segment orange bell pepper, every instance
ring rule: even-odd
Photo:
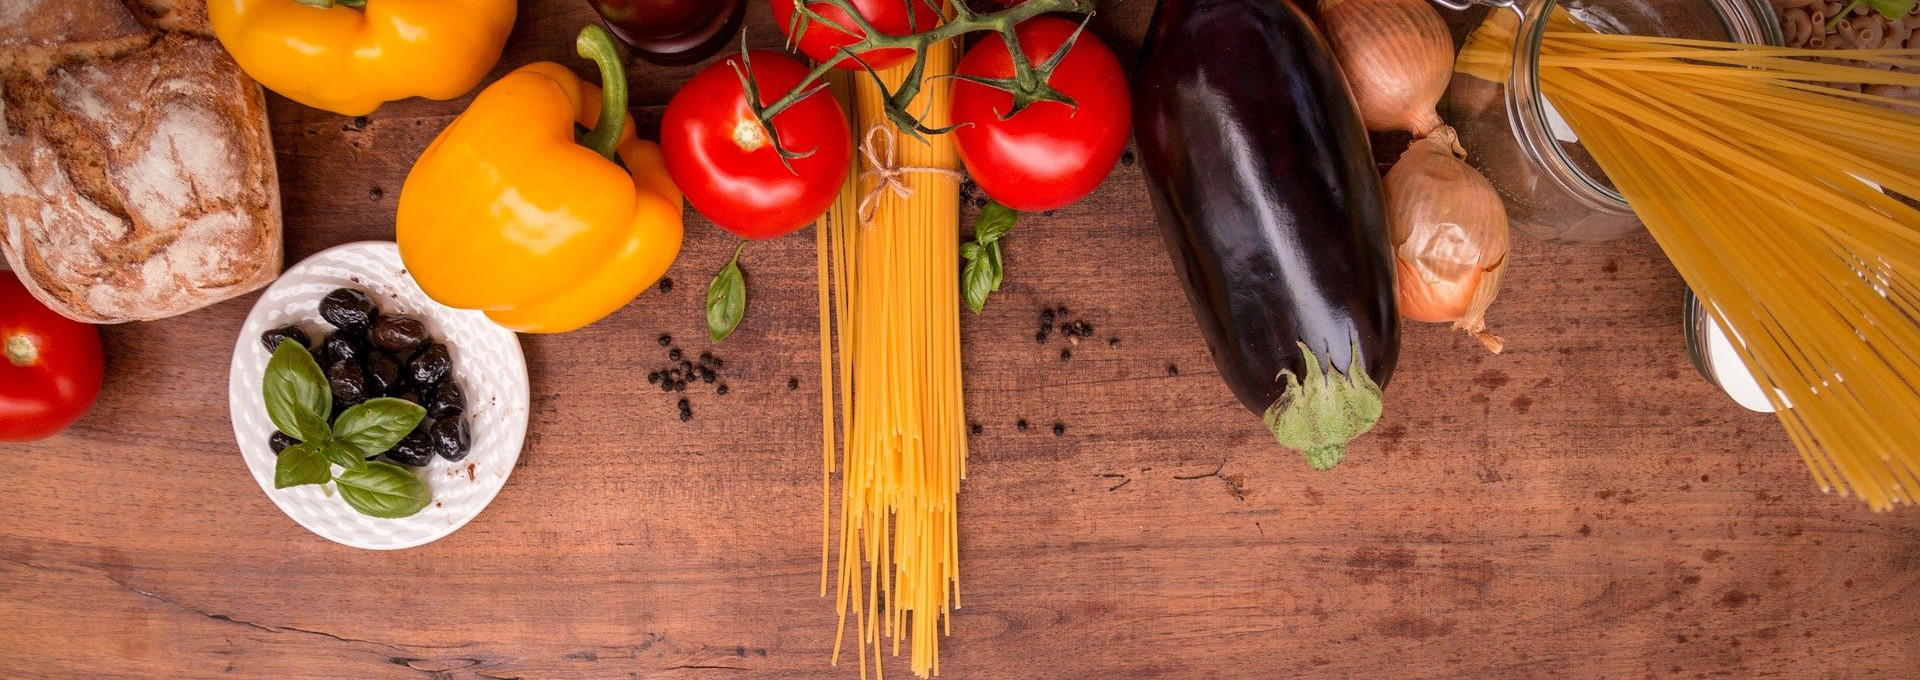
[[[682,196],[668,176],[657,144],[636,139],[626,107],[625,74],[610,34],[596,24],[580,33],[578,52],[598,62],[605,91],[585,83],[561,65],[545,61],[522,67],[488,86],[423,152],[402,186],[396,219],[396,239],[407,270],[431,298],[453,307],[482,310],[494,321],[518,332],[565,332],[585,326],[619,309],[660,278],[677,255],[683,238]],[[574,123],[592,127],[584,140],[575,142]]]
[[[473,89],[497,62],[516,16],[516,0],[208,0],[208,15],[213,31],[241,68],[266,88],[308,106],[347,115],[365,115],[384,102],[414,96],[443,100],[462,96]]]

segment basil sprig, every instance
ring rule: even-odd
[[[398,398],[375,398],[348,408],[329,426],[327,418],[332,408],[332,395],[326,377],[308,350],[297,342],[283,340],[276,348],[263,376],[263,394],[269,418],[282,433],[301,441],[279,453],[275,473],[275,488],[335,482],[348,505],[364,515],[385,518],[411,517],[431,501],[431,493],[413,473],[399,466],[382,462],[369,463],[366,459],[387,451],[413,430],[425,416],[424,407]],[[343,469],[336,476],[334,465]]]
[[[1004,276],[1004,265],[999,241],[1012,230],[1017,221],[1018,212],[997,202],[990,202],[980,210],[975,222],[975,240],[961,245],[960,254],[966,261],[962,273],[961,287],[965,303],[976,315],[982,311],[988,295],[999,290]]]
[[[746,243],[744,239],[735,249],[729,262],[710,283],[706,297],[706,316],[711,342],[717,343],[728,337],[737,327],[743,317],[746,304],[746,287],[743,273],[739,266],[739,256]]]

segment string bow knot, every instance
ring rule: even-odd
[[[876,124],[867,130],[861,148],[870,168],[862,173],[863,179],[874,180],[874,185],[865,193],[858,206],[858,214],[862,226],[870,225],[879,200],[889,191],[902,200],[910,199],[915,191],[904,180],[904,176],[910,173],[926,173],[949,178],[959,182],[964,176],[958,171],[944,168],[921,166],[901,166],[896,164],[897,134],[886,124]]]

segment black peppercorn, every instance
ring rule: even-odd
[[[702,352],[698,358],[698,362],[703,366],[711,365],[715,359],[711,352]]]
[[[724,396],[730,391],[728,386],[725,384],[719,384],[715,390],[716,394]]]
[[[799,389],[799,379],[796,377],[790,377],[788,384],[788,388],[791,390],[795,390]]]
[[[1040,344],[1044,344],[1049,334],[1044,330],[1035,332],[1035,341]]]
[[[714,383],[717,378],[717,374],[712,369],[703,367],[698,370],[700,380],[705,383]]]
[[[675,381],[672,386],[672,391],[679,392],[684,392],[687,385],[686,381]]]
[[[1041,311],[1040,316],[1040,321],[1043,326],[1053,325],[1055,318],[1055,313],[1050,309]]]
[[[691,411],[681,411],[679,414],[679,420],[682,422],[687,422],[692,419],[692,415]]]
[[[1124,166],[1132,166],[1135,162],[1135,157],[1134,153],[1131,149],[1127,149],[1123,153],[1120,159],[1120,163]]]
[[[1109,347],[1119,347],[1121,340],[1117,337],[1113,337],[1108,340]]]
[[[658,339],[659,346],[666,347],[672,343],[672,337],[667,334],[661,334]]]
[[[1063,348],[1060,353],[1060,361],[1067,361],[1071,359],[1072,355],[1070,349]]]
[[[649,384],[658,384],[663,377],[661,371],[656,371],[649,373],[648,378]]]
[[[658,286],[661,293],[669,293],[672,291],[674,284],[672,279],[670,278],[663,277],[659,282]]]
[[[673,389],[674,381],[668,380],[663,380],[660,384],[660,388],[662,392],[671,392]]]
[[[678,409],[683,411],[690,410],[690,401],[683,398],[678,401],[677,405]]]
[[[1021,432],[1027,431],[1029,427],[1029,424],[1024,418],[1016,421],[1016,429]]]
[[[678,348],[672,348],[668,354],[668,360],[678,362],[682,360],[683,354],[682,350]]]
[[[1176,365],[1170,364],[1167,367],[1167,374],[1170,376],[1179,376],[1179,371]]]
[[[978,423],[971,423],[969,430],[972,435],[980,435],[983,431],[983,426]]]
[[[1055,423],[1052,428],[1052,431],[1055,436],[1063,436],[1066,430],[1066,425],[1059,423]]]

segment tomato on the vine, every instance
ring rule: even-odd
[[[682,87],[671,100],[662,120],[661,144],[669,174],[691,204],[713,223],[743,238],[764,239],[785,235],[821,217],[834,201],[849,170],[853,144],[848,123],[838,103],[826,91],[814,92],[774,116],[772,121],[780,143],[788,151],[808,155],[783,162],[773,142],[747,102],[745,90],[733,67],[743,58],[737,54],[707,67]],[[803,81],[809,69],[793,58],[773,51],[755,50],[749,53],[750,73],[764,106],[779,100]]]
[[[0,270],[0,442],[32,441],[53,436],[77,421],[91,408],[101,388],[104,367],[101,335],[96,327],[65,318],[36,300],[13,271]]]
[[[840,47],[851,45],[865,38],[864,31],[839,7],[831,3],[814,0],[770,0],[775,20],[791,44],[796,44],[800,51],[817,62],[830,61],[838,52]],[[908,35],[933,29],[941,22],[941,16],[927,0],[851,0],[851,4],[868,23],[885,35]],[[905,62],[913,56],[912,49],[890,48],[862,51],[856,55],[875,70]],[[796,40],[792,34],[797,2],[805,1],[810,9],[831,23],[809,20],[805,29]],[[861,69],[860,63],[848,58],[835,66],[845,69]]]
[[[1131,111],[1126,79],[1115,53],[1090,32],[1082,32],[1052,73],[1048,85],[1075,101],[1074,105],[1041,100],[1004,120],[1000,117],[1013,109],[1014,97],[1007,91],[965,80],[957,80],[952,91],[952,122],[961,126],[953,132],[960,157],[973,180],[993,199],[1016,210],[1033,211],[1056,209],[1070,204],[1096,189],[1122,154],[1130,131]],[[1073,34],[1079,24],[1065,19],[1043,16],[1022,22],[1014,29],[1024,55],[1036,65],[1046,63]],[[985,37],[965,54],[955,68],[958,75],[997,80],[1015,77],[1015,69],[1003,38],[996,32]]]

